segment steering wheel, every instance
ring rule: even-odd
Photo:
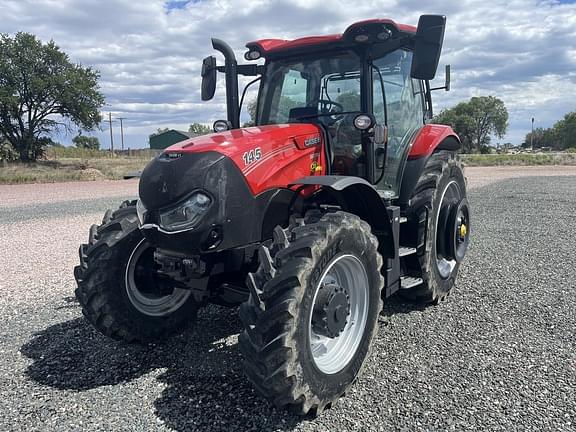
[[[315,99],[309,102],[306,106],[314,107],[320,104],[320,111],[322,114],[326,114],[330,113],[329,107],[331,106],[336,108],[339,110],[334,112],[335,116],[339,113],[344,111],[343,105],[337,102],[331,100],[318,98],[320,99]]]
[[[310,107],[314,107],[320,104],[320,114],[330,114],[323,117],[327,120],[323,121],[329,126],[332,125],[343,118],[344,116],[340,114],[344,109],[343,105],[337,102],[331,100],[318,98],[311,101],[306,105]],[[331,110],[330,107],[336,108],[336,110]]]

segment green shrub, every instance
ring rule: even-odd
[[[7,162],[14,161],[18,159],[18,155],[14,150],[12,146],[9,142],[5,141],[1,142],[0,143],[0,162]]]

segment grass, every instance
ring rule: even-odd
[[[0,164],[0,184],[37,183],[47,183],[56,182],[101,180],[105,179],[118,180],[130,172],[142,170],[145,166],[156,153],[150,150],[136,151],[114,155],[108,152],[70,148],[50,148],[44,160],[26,164],[15,162]]]
[[[465,154],[461,155],[462,161],[468,166],[531,166],[554,165],[576,165],[576,153],[569,152],[563,153],[548,153],[532,154],[528,153],[516,154]]]

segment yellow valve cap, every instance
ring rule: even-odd
[[[460,235],[461,237],[465,237],[467,234],[467,228],[465,224],[461,224],[460,229]]]

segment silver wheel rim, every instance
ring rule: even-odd
[[[350,310],[345,327],[337,337],[333,338],[318,334],[313,330],[312,321],[312,312],[309,321],[309,333],[310,347],[316,367],[325,374],[334,374],[345,368],[351,361],[359,348],[366,326],[369,307],[369,282],[367,273],[363,264],[357,257],[347,254],[342,254],[332,260],[323,274],[316,288],[312,308],[314,309],[319,289],[325,284],[331,284],[335,283],[346,288],[349,294],[349,300]]]
[[[155,317],[163,317],[171,314],[180,308],[188,299],[191,294],[190,290],[174,288],[172,293],[168,295],[150,295],[150,293],[145,293],[140,290],[136,281],[136,269],[143,254],[147,250],[151,248],[145,239],[142,239],[138,244],[133,251],[126,266],[125,279],[125,286],[128,297],[133,307],[143,314]]]
[[[437,247],[435,255],[438,272],[443,279],[446,279],[450,276],[456,265],[456,260],[449,260],[442,256],[439,257]],[[461,197],[460,188],[457,182],[453,180],[448,183],[444,189],[441,196],[439,203],[439,207],[436,215],[435,226],[435,235],[438,236],[438,225],[439,217],[443,202],[447,192],[450,188],[454,188],[457,192],[459,197],[460,195]]]

